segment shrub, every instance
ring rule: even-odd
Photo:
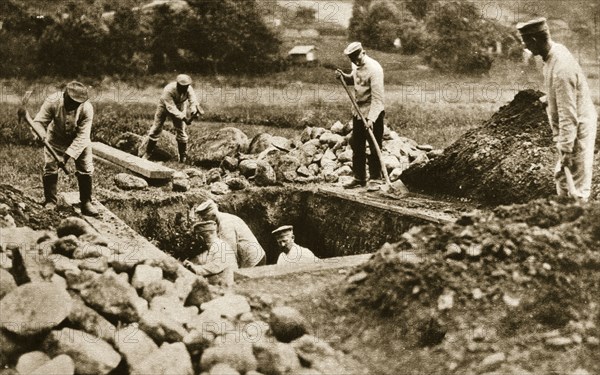
[[[488,47],[495,46],[495,37],[490,33],[491,27],[487,24],[492,22],[481,18],[474,3],[454,1],[442,5],[437,12],[431,14],[427,20],[427,29],[433,34],[425,56],[427,62],[438,70],[462,73],[484,73],[490,70],[493,59],[492,54],[488,52]]]

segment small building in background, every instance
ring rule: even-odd
[[[293,62],[298,63],[303,63],[317,61],[316,48],[314,45],[299,45],[294,47],[288,52],[288,56]]]

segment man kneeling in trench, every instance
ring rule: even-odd
[[[217,223],[217,230],[219,238],[226,242],[235,251],[237,262],[239,268],[246,268],[264,265],[266,264],[266,256],[264,250],[246,223],[239,217],[235,215],[219,211],[218,206],[213,200],[209,199],[191,211],[192,220],[198,219],[206,221],[213,221]]]
[[[193,224],[193,231],[202,237],[207,249],[191,260],[184,260],[183,265],[198,275],[206,277],[210,284],[229,286],[233,284],[234,280],[234,271],[238,269],[238,265],[235,252],[227,242],[220,239],[217,233],[217,224],[213,221],[204,221]]]

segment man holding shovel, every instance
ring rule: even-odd
[[[44,206],[51,208],[57,204],[57,192],[58,172],[59,168],[69,172],[68,161],[74,159],[80,195],[80,208],[83,215],[97,216],[98,212],[92,204],[92,175],[94,170],[90,135],[91,131],[94,112],[92,105],[88,100],[88,91],[85,85],[76,81],[68,83],[64,92],[54,94],[48,97],[32,122],[32,126],[36,129],[36,133],[45,138],[48,145],[44,150],[43,184],[45,201]]]
[[[544,61],[544,79],[547,98],[547,110],[549,122],[557,148],[559,157],[555,170],[556,189],[559,196],[569,195],[585,203],[590,197],[594,157],[594,150],[597,127],[597,113],[595,109],[585,75],[577,61],[566,47],[551,40],[549,31],[545,18],[539,18],[516,25],[526,47],[532,54],[541,56]]]
[[[176,138],[178,145],[179,162],[185,163],[187,156],[187,149],[188,135],[186,131],[186,126],[191,124],[193,118],[204,114],[204,110],[200,107],[194,90],[192,86],[192,80],[190,76],[185,74],[179,74],[175,81],[166,85],[161,96],[156,110],[153,124],[142,147],[142,158],[146,159],[150,158],[155,148],[167,117],[171,118],[176,131]],[[190,118],[186,116],[187,109],[186,106],[189,102]]]
[[[348,189],[367,186],[366,169],[366,141],[368,141],[370,149],[369,166],[370,188],[376,188],[382,184],[381,177],[381,163],[377,156],[373,142],[368,134],[368,129],[372,130],[380,149],[381,148],[384,128],[384,74],[381,65],[375,60],[367,56],[360,42],[353,42],[344,50],[344,54],[348,56],[352,64],[352,72],[347,74],[340,70],[336,70],[336,80],[343,78],[347,85],[354,84],[354,95],[359,109],[364,116],[366,123],[361,119],[361,115],[353,106],[353,132],[351,142],[353,153],[353,165],[354,179],[343,186]]]

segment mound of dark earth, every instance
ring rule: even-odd
[[[431,192],[440,192],[461,197],[470,198],[484,203],[495,204],[521,203],[534,199],[546,197],[555,193],[553,173],[556,157],[556,153],[544,105],[539,99],[545,94],[539,91],[527,90],[516,94],[512,102],[502,108],[480,127],[466,133],[444,151],[443,155],[424,165],[415,165],[402,174],[402,179],[407,185]],[[592,197],[597,196],[600,177],[596,172]]]

